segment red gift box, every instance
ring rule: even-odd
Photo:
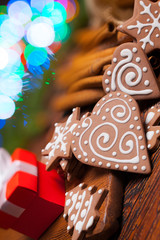
[[[16,149],[12,156],[12,162],[16,161],[16,159],[19,159],[22,165],[27,162],[28,163],[32,161],[32,165],[36,164],[36,166],[38,173],[38,177],[34,176],[28,172],[21,171],[17,171],[12,178],[8,181],[6,189],[6,199],[18,207],[22,208],[24,210],[16,217],[11,215],[9,209],[7,209],[7,214],[0,210],[0,217],[5,214],[5,220],[9,219],[8,225],[4,226],[4,225],[0,219],[0,227],[9,227],[22,233],[36,240],[63,211],[65,199],[65,192],[64,179],[58,175],[55,170],[48,172],[45,169],[45,165],[41,163],[36,161],[34,154],[25,150]]]

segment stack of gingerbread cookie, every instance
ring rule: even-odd
[[[64,211],[64,218],[68,223],[67,230],[73,239],[107,239],[118,229],[118,219],[121,213],[121,208],[123,193],[123,179],[127,173],[149,174],[151,170],[150,158],[149,151],[154,151],[158,148],[160,135],[160,104],[158,103],[143,113],[142,110],[146,105],[148,100],[153,99],[158,102],[160,95],[160,91],[158,77],[158,73],[154,71],[155,61],[152,65],[147,56],[152,56],[156,59],[155,51],[159,48],[160,26],[160,1],[154,2],[147,0],[136,0],[134,10],[133,17],[117,28],[134,39],[134,42],[126,42],[115,48],[103,50],[98,52],[99,56],[98,61],[96,52],[84,56],[78,56],[76,61],[77,66],[82,66],[78,58],[86,62],[86,68],[81,71],[79,67],[75,68],[75,73],[70,76],[69,71],[67,76],[71,79],[66,83],[69,87],[69,92],[75,91],[75,95],[79,95],[76,91],[77,87],[82,88],[86,88],[86,80],[92,82],[95,87],[95,96],[90,103],[97,102],[91,111],[85,112],[82,116],[79,106],[83,105],[87,97],[83,100],[82,94],[84,92],[80,90],[77,106],[64,123],[56,123],[54,132],[51,140],[42,151],[42,154],[48,170],[58,166],[67,173],[70,168],[69,174],[77,175],[81,168],[85,166],[81,179],[77,178],[73,183],[67,186],[65,210]],[[65,109],[70,108],[73,104],[71,100],[74,95],[71,93],[69,100],[65,100],[68,105]],[[92,76],[97,73],[105,69],[103,76]],[[97,89],[96,84],[102,82],[103,90]],[[110,55],[101,59],[101,56],[110,50]],[[59,109],[63,109],[61,104],[62,98],[57,105]],[[102,39],[99,31],[97,39]],[[93,59],[97,61],[96,63],[98,67],[94,68],[95,64]],[[65,232],[64,239],[69,239]],[[83,103],[80,105],[80,98]],[[81,77],[81,81],[76,81]],[[110,66],[108,65],[112,58]],[[69,180],[73,179],[69,176]]]

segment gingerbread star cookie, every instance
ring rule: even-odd
[[[133,43],[126,43],[119,46],[114,53],[111,66],[105,71],[102,82],[105,93],[109,93],[109,92],[118,90],[133,96],[135,99],[140,100],[155,98],[160,97],[160,91],[158,85],[156,81],[156,77],[154,73],[146,55],[141,48],[139,44]]]
[[[77,109],[73,109],[73,113],[69,116],[66,122],[62,123],[56,123],[55,125],[55,129],[51,140],[50,141],[42,151],[42,156],[44,156],[46,160],[45,159],[46,165],[46,169],[49,170],[53,169],[58,164],[60,159],[64,158],[65,159],[70,159],[72,155],[71,147],[70,145],[73,131],[77,125],[77,124],[79,117],[79,108],[75,108]]]
[[[101,99],[95,106],[91,114],[82,118],[74,130],[73,133],[72,143],[71,144],[72,150],[77,159],[83,163],[93,166],[98,167],[117,170],[139,173],[143,173],[145,174],[150,173],[151,169],[147,149],[145,135],[142,123],[141,122],[140,113],[138,105],[134,99],[130,96],[122,92],[112,92]]]
[[[136,0],[135,3],[133,17],[127,21],[122,25],[120,25],[117,29],[135,38],[145,52],[145,53],[149,53],[151,51],[155,49],[160,48],[160,1],[140,0]]]
[[[149,150],[154,151],[157,149],[159,143],[160,137],[160,125],[159,127],[160,121],[160,103],[150,108],[145,114],[145,118],[146,133],[146,137],[148,144],[148,146],[147,144]]]
[[[97,222],[98,222],[99,216],[98,210],[102,204],[107,194],[107,190],[103,189],[96,190],[98,189],[94,186],[91,186],[87,187],[87,185],[83,183],[82,183],[70,191],[66,193],[66,197],[64,213],[63,217],[68,221],[68,225],[67,229],[70,235],[72,235],[72,240],[80,240],[84,239],[87,232],[91,232],[95,227]]]

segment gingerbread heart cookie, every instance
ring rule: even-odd
[[[105,71],[102,82],[105,93],[109,93],[111,91],[123,91],[123,92],[133,96],[135,99],[140,100],[155,98],[160,97],[160,91],[156,79],[155,75],[149,62],[145,54],[139,45],[135,43],[126,43],[119,46],[114,53],[112,62],[111,66]]]
[[[101,99],[95,106],[91,114],[86,117],[82,118],[74,130],[73,133],[72,143],[71,144],[72,150],[77,159],[83,163],[94,166],[98,167],[131,172],[140,173],[148,173],[151,171],[145,138],[145,135],[141,121],[139,109],[138,105],[134,99],[130,96],[121,92],[112,92]]]
[[[160,121],[160,103],[152,107],[146,112],[144,117],[145,121],[146,131],[146,137],[148,145],[147,145],[149,150],[154,151],[157,149],[159,143],[160,137],[160,125],[159,127]]]
[[[135,3],[133,17],[127,21],[122,25],[119,26],[118,29],[119,30],[126,33],[136,39],[138,44],[139,42],[143,50],[147,53],[155,49],[160,48],[160,1],[140,0],[136,0]]]
[[[66,197],[64,213],[63,217],[68,221],[68,225],[67,229],[72,236],[72,240],[77,240],[84,239],[86,233],[89,232],[94,229],[97,222],[99,218],[99,215],[98,210],[103,202],[107,194],[107,190],[103,189],[99,189],[97,192],[97,188],[94,186],[87,187],[87,185],[83,183],[82,183],[70,191],[66,193]]]
[[[72,155],[72,153],[70,144],[72,136],[72,133],[76,126],[79,118],[79,108],[75,108],[77,109],[73,109],[73,113],[69,116],[66,122],[62,123],[56,123],[55,125],[55,129],[51,140],[50,141],[42,151],[42,156],[45,156],[45,160],[47,158],[48,161],[46,161],[46,169],[49,170],[53,169],[58,163],[61,158],[70,159]]]

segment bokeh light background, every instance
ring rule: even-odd
[[[43,80],[44,69],[50,69],[50,63],[54,58],[55,53],[60,49],[63,42],[69,38],[70,34],[70,28],[68,23],[74,19],[78,13],[79,7],[77,0],[20,0],[22,1],[14,0],[10,0],[7,5],[0,5],[0,129],[4,126],[6,121],[4,120],[11,118],[14,114],[16,110],[16,102],[21,101],[26,91],[32,91],[36,88],[40,87]]]

